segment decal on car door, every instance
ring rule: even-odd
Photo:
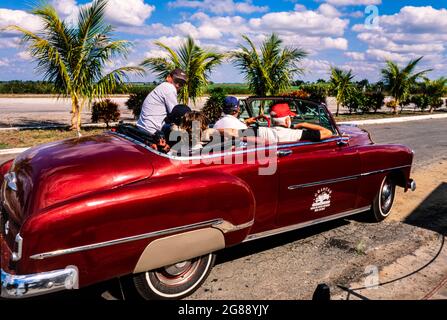
[[[323,211],[331,205],[331,197],[332,191],[330,188],[326,187],[319,190],[315,193],[315,197],[313,203],[311,207],[311,210],[315,212]]]

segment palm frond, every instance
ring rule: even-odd
[[[298,48],[282,47],[282,41],[277,35],[273,33],[262,43],[259,54],[255,44],[244,34],[243,39],[248,43],[248,47],[240,44],[238,50],[232,52],[228,55],[229,59],[241,72],[248,83],[251,91],[257,95],[263,96],[281,93],[289,88],[294,76],[303,72],[303,68],[299,68],[298,64],[308,53]]]

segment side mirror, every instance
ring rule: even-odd
[[[339,140],[337,141],[337,145],[340,146],[345,146],[349,145],[350,136],[346,135],[343,133]]]

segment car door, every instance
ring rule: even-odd
[[[355,208],[358,185],[358,175],[360,171],[360,160],[357,150],[345,144],[340,144],[341,138],[332,138],[320,143],[302,142],[292,145],[280,145],[278,149],[278,162],[279,186],[277,216],[277,222],[279,226],[291,225],[318,219],[324,219],[332,215],[348,212]]]
[[[316,219],[323,219],[335,214],[347,212],[354,209],[356,203],[358,184],[358,176],[360,172],[360,159],[356,148],[350,146],[346,139],[341,137],[326,108],[316,103],[300,99],[296,99],[289,102],[290,106],[297,114],[292,123],[307,122],[317,124],[327,128],[334,133],[334,138],[319,142],[301,141],[297,143],[281,144],[278,149],[279,191],[279,200],[277,220],[279,225],[286,225],[299,223]]]

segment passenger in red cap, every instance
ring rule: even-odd
[[[292,126],[292,118],[297,114],[291,111],[288,103],[279,103],[274,105],[269,109],[273,127],[269,128],[265,127],[260,127],[258,130],[258,137],[269,143],[294,142],[301,140],[319,141],[330,137],[333,135],[331,131],[318,125],[307,123],[302,123]]]

